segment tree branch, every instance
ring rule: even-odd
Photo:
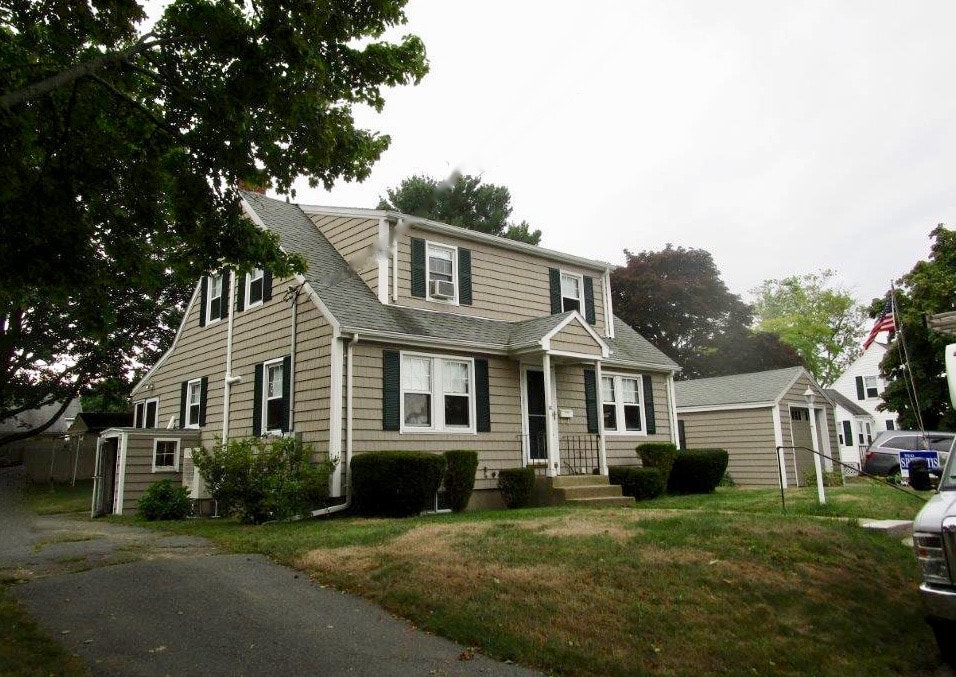
[[[150,111],[118,89],[113,85],[95,74],[91,74],[90,78],[101,85],[115,97],[132,108],[139,113],[144,116],[158,128],[177,140],[181,140],[181,136],[178,131],[168,125],[163,121],[158,118]]]

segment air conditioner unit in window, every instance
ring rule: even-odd
[[[449,299],[453,299],[455,294],[455,285],[453,281],[439,280],[430,280],[430,296],[434,298]]]

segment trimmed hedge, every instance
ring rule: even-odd
[[[456,450],[444,452],[446,464],[444,479],[445,497],[450,508],[455,512],[461,512],[466,508],[474,488],[478,463],[478,451]]]
[[[402,516],[417,515],[433,504],[436,493],[440,485],[445,467],[445,459],[442,455],[420,452],[369,452],[356,455],[351,462],[352,501],[355,510],[361,515]]]
[[[697,494],[713,492],[720,482],[726,471],[728,460],[728,452],[722,449],[685,450],[678,453],[675,459],[667,486],[668,493],[681,494]]]
[[[191,513],[191,503],[187,488],[176,484],[169,478],[150,484],[143,495],[139,499],[137,504],[139,516],[148,521],[161,520],[183,520]]]
[[[623,495],[633,497],[637,500],[645,500],[657,497],[663,493],[665,485],[661,473],[657,468],[626,466],[609,466],[609,483],[621,486]]]
[[[663,485],[667,486],[673,464],[678,452],[676,445],[664,442],[643,443],[635,448],[644,468],[654,468],[658,470],[662,479]]]
[[[507,508],[518,508],[527,506],[535,483],[535,473],[533,468],[529,467],[502,469],[498,476],[498,486]]]

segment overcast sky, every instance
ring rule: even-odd
[[[543,246],[621,264],[624,251],[658,250],[667,243],[710,250],[730,290],[743,295],[763,280],[833,268],[862,302],[884,293],[890,282],[929,254],[929,231],[939,222],[954,224],[956,135],[956,4],[952,2],[794,2],[742,1],[534,2],[410,0],[402,33],[415,33],[424,40],[432,70],[419,86],[390,91],[384,113],[358,112],[359,124],[391,135],[393,143],[364,184],[338,183],[330,193],[299,183],[296,202],[373,208],[385,189],[418,172],[442,178],[456,168],[510,188],[515,218],[543,230]]]

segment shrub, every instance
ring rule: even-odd
[[[223,515],[237,515],[242,522],[258,524],[268,520],[284,519],[302,513],[320,504],[328,495],[328,479],[336,463],[327,460],[318,464],[312,464],[313,450],[290,436],[269,440],[259,438],[231,439],[225,444],[218,443],[210,450],[203,448],[194,452],[194,462],[211,495],[217,502],[219,513]]]
[[[703,450],[691,450],[679,452],[676,456],[667,486],[667,492],[678,494],[688,494],[711,493],[717,486],[726,471],[728,460],[728,453],[722,449],[707,449]]]
[[[474,487],[478,463],[478,455],[476,451],[453,450],[445,452],[446,467],[444,478],[445,497],[450,508],[455,512],[461,512],[466,508]]]
[[[191,502],[187,488],[176,484],[170,479],[164,479],[150,485],[144,494],[138,501],[138,515],[149,521],[160,520],[180,520],[185,518],[191,513]]]
[[[664,483],[659,469],[650,467],[610,466],[609,471],[609,483],[621,486],[623,495],[633,497],[637,500],[645,500],[657,497],[664,492]]]
[[[823,471],[823,485],[826,487],[835,487],[844,485],[844,477],[840,470]],[[816,473],[814,469],[804,474],[803,481],[803,486],[816,486]]]
[[[351,462],[352,502],[356,512],[365,515],[406,516],[418,514],[433,503],[437,491],[440,486],[445,465],[445,459],[442,455],[420,452],[369,452],[355,456]]]
[[[723,476],[720,481],[718,486],[723,487],[736,488],[737,484],[729,472],[725,472]]]
[[[520,467],[501,470],[498,476],[498,487],[505,503],[508,508],[517,508],[527,506],[535,483],[535,473],[532,467]]]
[[[675,458],[678,452],[677,448],[674,444],[661,442],[655,442],[653,443],[645,443],[637,446],[636,450],[638,455],[642,462],[643,467],[648,468],[656,468],[659,472],[666,488],[668,481]]]

